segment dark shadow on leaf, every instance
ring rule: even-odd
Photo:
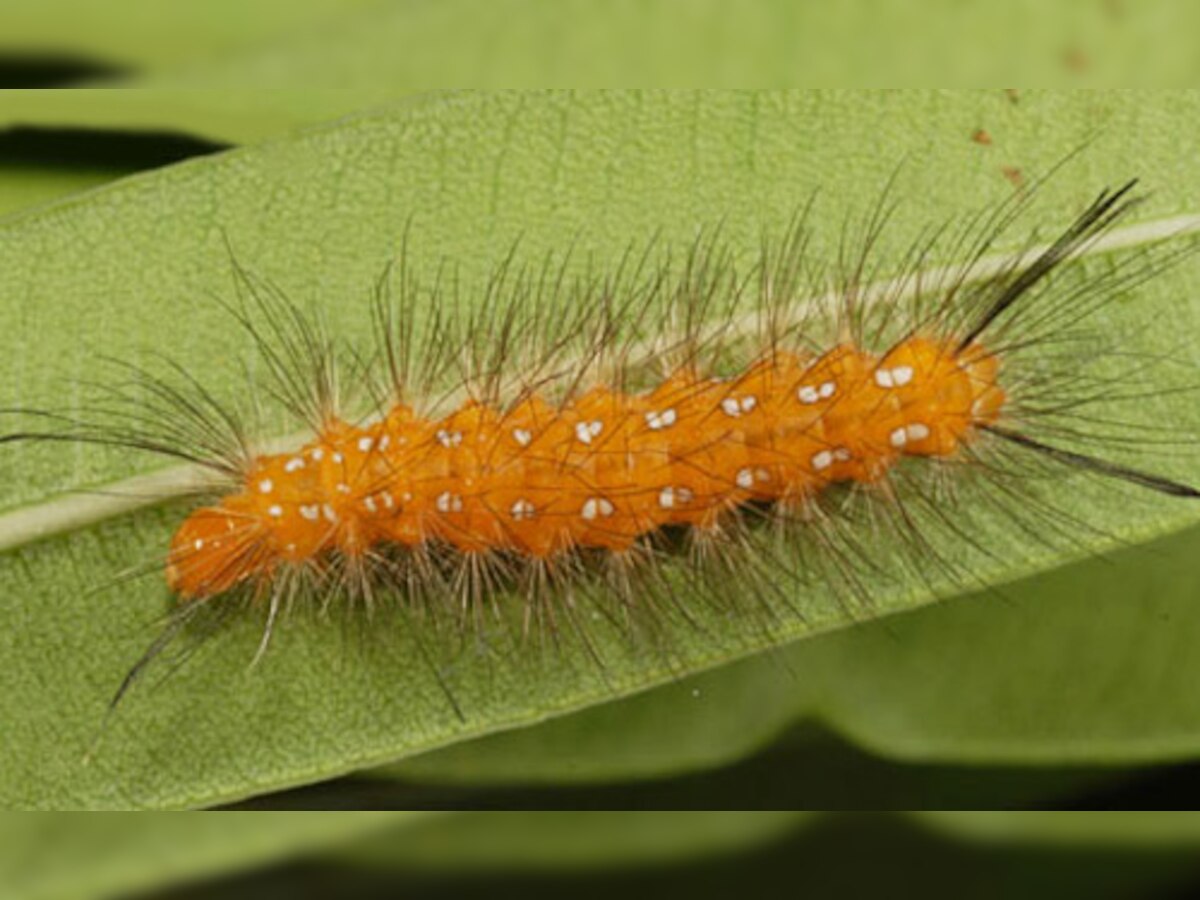
[[[20,53],[0,53],[0,89],[25,89],[70,87],[80,82],[96,79],[116,78],[130,73],[121,68],[85,58],[66,54]]]

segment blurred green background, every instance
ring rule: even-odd
[[[1192,701],[1196,531],[1178,524],[1149,547],[1031,578],[1008,609],[970,597],[749,659],[621,702],[332,780],[318,767],[309,786],[259,795],[239,805],[270,814],[77,817],[29,815],[0,818],[0,898],[557,895],[582,893],[654,896],[681,888],[700,896],[881,890],[911,897],[944,891],[975,896],[1184,896],[1199,885],[1200,817],[1166,813],[858,814],[702,812],[706,810],[1012,808],[1089,810],[1194,807],[1200,794],[1200,705]],[[179,4],[50,0],[0,10],[0,227],[20,235],[89,198],[86,190],[232,148],[288,142],[295,134],[375,110],[394,117],[443,88],[830,84],[1035,83],[1065,87],[1187,84],[1197,64],[1185,40],[1195,16],[1185,4],[1078,3],[1049,14],[1042,4],[933,3],[918,23],[898,4],[745,3],[308,0]],[[1157,215],[1200,212],[1192,162],[1196,96],[1191,91],[1077,94],[982,88],[951,94],[917,90],[899,103],[904,110],[937,110],[896,124],[917,132],[954,121],[956,141],[984,130],[999,146],[971,146],[999,190],[1014,102],[1037,111],[1050,142],[1068,140],[1054,125],[1070,119],[1072,138],[1136,125],[1157,137],[1147,163],[1174,194],[1157,198]],[[870,108],[890,101],[844,94],[829,103]],[[7,791],[13,806],[39,805],[32,787]],[[1118,135],[1123,162],[1140,157],[1140,145]],[[22,739],[15,721],[0,742]]]

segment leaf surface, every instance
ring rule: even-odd
[[[1095,766],[1145,764],[1193,758],[1200,749],[1200,721],[1191,698],[1197,673],[1191,648],[1200,637],[1195,559],[1200,533],[1194,527],[1165,539],[1064,567],[1002,587],[812,639],[568,717],[464,743],[373,772],[426,782],[460,784],[560,784],[663,777],[725,765],[761,750],[797,726],[817,721],[875,754],[908,761],[1002,765]]]
[[[173,68],[247,51],[264,43],[319,30],[365,6],[379,5],[378,0],[213,0],[200,4],[163,4],[150,0],[111,0],[101,5],[82,0],[46,0],[37,4],[7,4],[0,12],[0,50],[15,57],[62,54],[93,62],[134,69]]]
[[[337,333],[361,346],[369,332],[369,290],[410,229],[409,261],[426,273],[454,259],[468,298],[520,235],[522,254],[536,261],[575,234],[597,261],[610,261],[657,233],[666,244],[687,244],[699,225],[722,221],[729,241],[751,251],[763,229],[778,230],[817,187],[822,191],[813,252],[832,253],[848,212],[867,210],[893,173],[899,204],[885,255],[895,260],[923,228],[1011,192],[1005,166],[1043,172],[1101,127],[1110,138],[1074,162],[1037,197],[1058,225],[1102,186],[1139,174],[1162,189],[1140,213],[1148,219],[1199,210],[1200,163],[1190,149],[1198,98],[1189,94],[1022,95],[1018,104],[998,91],[959,93],[824,92],[780,94],[664,92],[464,94],[427,97],[267,143],[158,170],[0,225],[0,330],[9,349],[0,361],[0,405],[75,409],[100,353],[137,362],[161,350],[228,400],[243,396],[251,345],[209,297],[230,293],[226,238],[244,263],[304,302],[319,302]],[[770,626],[743,621],[672,636],[672,659],[613,642],[604,643],[606,671],[566,654],[526,666],[467,652],[458,657],[449,676],[466,721],[458,720],[410,637],[366,642],[328,621],[288,620],[263,664],[248,672],[261,622],[241,620],[162,685],[137,691],[126,703],[89,766],[80,765],[113,688],[149,640],[167,598],[154,575],[99,594],[90,589],[160,552],[181,510],[164,507],[27,543],[35,533],[17,535],[0,564],[0,637],[7,681],[0,702],[6,746],[0,765],[0,802],[10,806],[180,807],[212,804],[306,782],[580,709],[777,645],[921,605],[936,595],[920,583],[882,589],[854,616],[823,591],[797,598],[805,614]],[[4,446],[0,503],[15,510],[148,471],[155,461],[92,447]],[[1200,324],[1187,264],[1139,290],[1136,302],[1104,313],[1139,335],[1138,352],[1178,351],[1194,366],[1197,348],[1177,349],[1177,337]],[[1187,504],[1129,504],[1073,481],[1071,507],[1134,543],[1181,530],[1197,519]],[[982,517],[974,525],[1003,562],[963,554],[963,562],[986,583],[1001,583],[1068,560],[997,519]],[[1188,421],[1190,397],[1156,397],[1152,413]],[[762,715],[752,704],[728,705],[729,720]],[[1196,467],[1178,459],[1170,474],[1196,477]],[[979,126],[994,135],[990,147],[970,139]],[[1086,549],[1103,550],[1112,542],[1098,537]]]
[[[792,84],[996,84],[1022,81],[1061,87],[1192,84],[1196,73],[1195,53],[1183,36],[1196,30],[1200,13],[1184,3],[1147,1],[1124,10],[1096,4],[1047,8],[1038,0],[1014,0],[1007,5],[930,0],[917,17],[905,0],[853,0],[835,5],[766,0],[627,0],[598,4],[585,0],[217,0],[201,4],[163,4],[148,0],[115,0],[101,5],[80,0],[49,0],[36,4],[9,4],[0,14],[0,44],[27,50],[56,49],[129,67],[129,75],[90,82],[95,91],[7,92],[0,96],[0,122],[177,130],[226,142],[245,143],[414,94],[447,88],[638,87],[774,87]],[[987,35],[987,53],[965,45],[959,35]]]
[[[423,815],[400,812],[332,812],[318,815],[299,813],[232,813],[204,816],[175,813],[140,815],[129,813],[103,817],[64,813],[24,817],[10,812],[0,817],[0,891],[11,900],[74,900],[139,894],[208,876],[254,868],[364,838],[374,832],[395,833],[391,827]]]

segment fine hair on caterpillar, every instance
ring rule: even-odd
[[[376,345],[346,349],[316,315],[235,260],[230,318],[254,338],[265,374],[238,408],[170,361],[102,386],[85,417],[24,410],[50,424],[4,435],[2,441],[83,441],[134,448],[188,462],[207,474],[165,555],[129,575],[164,574],[175,600],[165,628],[121,683],[113,704],[184,631],[207,635],[229,617],[251,608],[263,617],[261,655],[286,611],[302,605],[364,614],[397,609],[440,679],[439,645],[491,649],[507,635],[519,646],[572,643],[603,669],[598,629],[612,631],[669,658],[674,627],[706,629],[731,616],[770,633],[781,620],[807,616],[804,594],[824,585],[851,614],[870,607],[877,580],[975,586],[976,574],[957,563],[957,546],[999,556],[972,528],[972,517],[985,508],[1045,542],[1072,546],[1100,528],[1056,503],[1045,487],[1072,472],[1156,497],[1200,497],[1195,488],[1122,461],[1125,451],[1184,442],[1186,425],[1151,427],[1120,417],[1148,391],[1141,376],[1157,360],[1120,353],[1118,337],[1093,327],[1100,309],[1192,251],[1192,246],[1157,244],[1097,271],[1067,271],[1137,203],[1133,183],[1100,192],[1058,236],[978,275],[1030,201],[1022,193],[957,225],[931,230],[889,267],[875,257],[894,202],[886,192],[828,262],[813,259],[807,245],[808,206],[749,260],[712,227],[683,250],[634,243],[613,267],[593,266],[572,252],[524,262],[517,245],[477,295],[457,284],[449,268],[423,278],[403,252],[377,283],[371,307]],[[255,405],[283,409],[306,434],[264,448]]]

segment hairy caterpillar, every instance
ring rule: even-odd
[[[922,565],[962,577],[945,547],[973,537],[952,515],[956,478],[982,480],[1019,525],[1046,531],[1072,523],[1051,508],[1022,506],[1024,480],[1076,469],[1176,496],[1195,497],[1195,489],[1090,452],[1098,436],[1079,433],[1079,410],[1119,401],[1113,374],[1088,375],[1080,362],[1099,353],[1079,326],[1104,303],[1175,259],[1171,251],[1119,267],[1068,290],[1055,290],[1049,276],[1112,227],[1133,203],[1129,186],[1102,193],[1049,247],[973,283],[966,275],[1022,205],[1016,199],[957,238],[968,263],[901,301],[904,286],[867,298],[868,252],[886,211],[877,209],[861,254],[835,266],[836,303],[803,304],[823,275],[807,270],[801,221],[743,274],[715,236],[702,237],[681,262],[631,253],[617,272],[577,275],[565,263],[518,270],[511,261],[497,272],[477,313],[462,317],[438,288],[424,293],[402,267],[398,305],[382,288],[375,308],[380,343],[372,357],[353,360],[360,398],[343,398],[336,343],[283,295],[239,269],[244,297],[231,311],[258,340],[275,395],[311,432],[283,452],[264,453],[247,439],[254,431],[185,372],[172,380],[141,372],[138,404],[105,403],[94,422],[69,422],[61,431],[13,433],[5,439],[93,440],[158,452],[207,467],[216,496],[190,514],[175,533],[165,560],[166,580],[180,600],[171,625],[122,686],[201,610],[265,608],[264,649],[281,611],[314,594],[327,604],[394,598],[429,619],[468,628],[515,593],[522,631],[557,634],[564,623],[587,642],[588,612],[642,631],[667,615],[688,619],[697,604],[768,618],[792,607],[791,597],[813,581],[833,581],[852,600],[870,601],[857,572],[904,564],[871,551],[875,533],[887,523]],[[799,547],[806,565],[793,566],[773,549],[781,542]],[[918,245],[904,268],[916,277],[928,247]],[[374,413],[357,419],[339,410],[358,406]],[[684,560],[667,573],[660,561]]]

